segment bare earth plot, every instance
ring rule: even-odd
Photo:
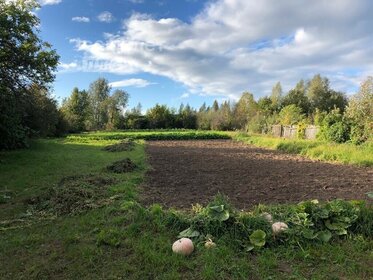
[[[145,204],[160,203],[168,207],[188,208],[193,204],[200,203],[204,204],[219,192],[228,196],[230,200],[237,208],[246,209],[259,203],[278,203],[297,202],[309,199],[318,199],[322,201],[338,198],[351,199],[366,199],[365,193],[373,189],[373,168],[365,168],[314,161],[295,155],[285,154],[281,152],[263,149],[228,140],[210,140],[208,141],[148,141],[146,150],[148,155],[148,160],[152,168],[147,174],[147,178],[143,188],[142,198]]]

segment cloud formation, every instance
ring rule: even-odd
[[[275,82],[280,80],[286,90],[293,86],[300,78],[309,78],[318,72],[331,78],[332,85],[340,90],[351,91],[364,76],[373,74],[373,34],[370,29],[373,24],[373,4],[368,0],[293,1],[289,0],[280,1],[272,0],[220,0],[211,3],[188,23],[175,18],[165,18],[157,19],[145,14],[134,14],[124,21],[121,35],[108,36],[104,41],[91,42],[84,40],[74,40],[77,50],[85,54],[86,59],[97,60],[110,65],[106,72],[121,74],[131,74],[144,72],[164,76],[184,84],[193,93],[212,95],[219,95],[230,98],[236,98],[243,90],[249,90],[259,95],[268,94]],[[89,71],[102,71],[102,63]]]
[[[58,4],[62,2],[62,0],[39,0],[40,5],[54,5]]]
[[[110,23],[114,21],[115,19],[113,15],[109,12],[107,11],[105,11],[101,13],[97,16],[97,19],[101,22]]]
[[[76,16],[78,17],[74,17],[73,16],[72,21],[85,23],[89,23],[90,21],[91,20],[87,17],[81,16]]]
[[[152,83],[146,80],[142,79],[131,78],[133,79],[128,79],[114,82],[110,83],[110,86],[114,88],[125,87],[134,87],[141,88],[146,87],[155,83]]]

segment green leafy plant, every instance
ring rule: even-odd
[[[262,230],[255,230],[249,237],[251,244],[255,246],[256,247],[263,247],[266,243],[266,233]]]
[[[230,216],[229,213],[229,212],[226,208],[225,210],[225,205],[220,205],[216,206],[210,206],[208,209],[208,214],[210,217],[211,218],[222,222],[228,220]]]

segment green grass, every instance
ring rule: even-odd
[[[348,236],[343,240],[337,240],[329,244],[314,243],[299,245],[279,245],[248,253],[237,249],[227,237],[214,240],[217,244],[217,249],[207,250],[200,244],[189,258],[176,255],[171,252],[171,246],[181,228],[187,224],[185,214],[171,210],[166,211],[157,206],[145,208],[138,204],[138,187],[142,182],[147,168],[143,142],[140,140],[133,151],[114,153],[102,151],[103,146],[116,142],[110,138],[110,133],[105,133],[109,138],[97,138],[98,134],[87,135],[87,141],[79,143],[69,138],[63,139],[40,140],[33,142],[30,149],[0,153],[0,192],[7,192],[9,197],[0,204],[0,279],[211,279],[373,279],[373,240],[359,235]],[[40,213],[28,212],[23,200],[45,193],[56,185],[64,176],[94,174],[116,178],[117,182],[108,189],[108,197],[119,194],[120,198],[105,206],[76,215],[53,216],[46,220]],[[139,167],[135,172],[123,174],[113,174],[105,171],[105,165],[125,157],[131,158]],[[27,222],[19,224],[21,228],[9,229],[4,220],[20,219]]]
[[[237,134],[234,138],[240,141],[261,147],[283,151],[289,153],[299,154],[313,159],[346,164],[352,164],[362,166],[373,166],[373,143],[366,143],[358,146],[350,143],[339,144],[315,140],[297,140],[280,138],[270,137],[272,136],[259,135]]]
[[[230,133],[227,132],[215,131],[183,130],[173,129],[175,130],[134,130],[126,131],[108,132],[86,133],[71,135],[67,137],[70,142],[81,143],[89,142],[93,140],[99,141],[104,140],[117,140],[130,138],[131,139],[154,140],[194,140],[217,139],[231,139]]]

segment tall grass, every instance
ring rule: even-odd
[[[316,140],[305,140],[277,138],[269,136],[259,135],[250,135],[241,133],[233,137],[237,140],[257,146],[263,147],[306,156],[312,159],[324,160],[325,161],[364,166],[373,166],[373,143],[365,143],[361,145],[356,145],[349,143],[340,144],[327,142]]]

